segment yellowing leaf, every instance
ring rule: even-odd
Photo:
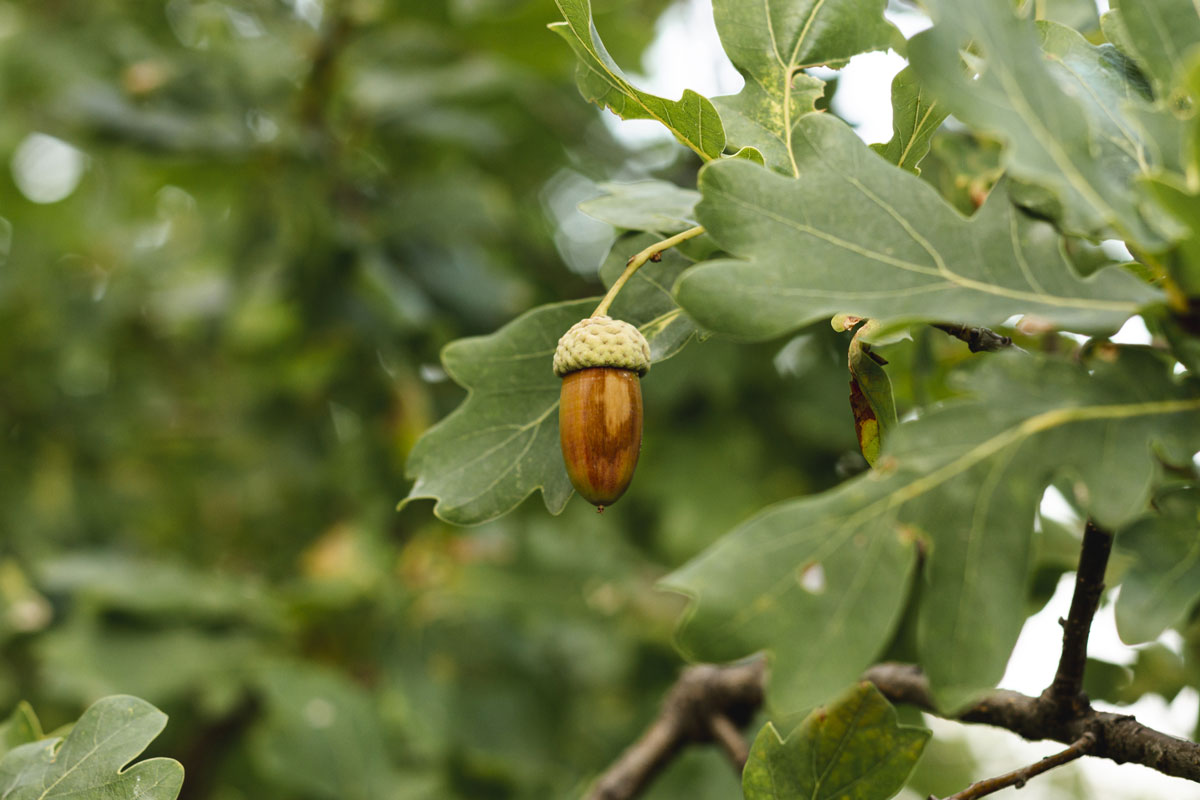
[[[798,797],[813,800],[886,800],[898,792],[913,769],[930,737],[929,730],[899,724],[895,710],[873,685],[862,682],[826,706],[817,708],[784,740],[773,725],[768,722],[756,737],[743,773],[743,789],[746,800],[793,800]]]

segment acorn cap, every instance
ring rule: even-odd
[[[560,338],[554,357],[553,366],[555,374],[561,377],[578,370],[595,367],[610,367],[628,369],[637,372],[640,377],[650,369],[650,348],[644,336],[635,326],[623,321],[601,315],[584,319],[574,325]]]

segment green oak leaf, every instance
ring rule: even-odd
[[[893,138],[886,143],[874,144],[872,148],[890,162],[914,174],[920,174],[919,163],[929,151],[931,138],[949,113],[945,106],[936,102],[921,85],[910,67],[906,67],[897,74],[892,83],[893,127]]]
[[[1015,15],[1012,4],[983,0],[932,0],[934,27],[913,37],[909,43],[909,60],[922,82],[957,117],[978,130],[994,133],[1007,140],[1006,163],[1013,177],[1046,187],[1059,201],[1063,216],[1060,223],[1069,233],[1107,236],[1113,230],[1122,238],[1150,246],[1159,238],[1141,216],[1133,180],[1149,168],[1147,149],[1124,107],[1147,104],[1135,71],[1112,45],[1093,46],[1075,31],[1053,22],[1036,23]],[[960,51],[969,41],[982,54],[976,79],[963,72]]]
[[[49,738],[18,746],[0,759],[0,796],[8,800],[53,800],[58,797],[79,800],[172,800],[178,796],[183,780],[183,767],[175,760],[164,758],[147,759],[126,768],[165,727],[167,716],[152,705],[135,697],[118,695],[99,700],[80,717],[65,738]]]
[[[769,721],[756,737],[742,775],[745,800],[793,800],[798,797],[816,800],[887,800],[900,790],[915,766],[931,734],[929,730],[899,724],[896,711],[872,684],[860,683],[826,706],[816,709],[784,740]]]
[[[1142,518],[1118,534],[1117,543],[1121,550],[1133,554],[1135,561],[1123,578],[1116,606],[1116,621],[1122,641],[1135,644],[1154,640],[1167,628],[1182,621],[1200,594],[1200,493],[1194,489],[1174,492],[1156,501],[1158,513]]]
[[[1190,163],[1196,163],[1197,149],[1200,143],[1189,135],[1189,120],[1179,119],[1170,112],[1165,102],[1157,101],[1153,106],[1140,106],[1125,109],[1129,116],[1142,130],[1147,138],[1147,146],[1152,154],[1149,161],[1157,167],[1155,174],[1169,173],[1184,174],[1188,172]],[[1153,212],[1146,212],[1152,225],[1158,221]],[[1196,63],[1200,67],[1200,58]]]
[[[1091,700],[1100,700],[1111,703],[1122,703],[1131,702],[1137,698],[1128,698],[1133,671],[1125,666],[1088,657],[1086,661],[1084,675],[1083,690]]]
[[[1086,35],[1100,29],[1100,20],[1097,8],[1094,0],[1044,0],[1044,19],[1062,24]]]
[[[666,181],[647,180],[630,183],[606,183],[598,185],[606,194],[580,203],[579,208],[583,213],[618,228],[671,235],[696,226],[694,209],[701,196],[697,191],[682,188]]]
[[[1120,348],[1089,364],[1040,359],[1018,352],[993,354],[968,375],[971,397],[948,403],[895,428],[875,469],[821,494],[783,502],[760,513],[664,580],[664,585],[692,598],[677,639],[689,657],[725,662],[766,648],[772,657],[771,701],[783,714],[816,705],[875,661],[892,637],[909,593],[918,539],[928,546],[918,611],[917,648],[940,708],[953,711],[999,681],[1024,620],[1023,597],[1030,579],[1034,517],[1044,489],[1057,474],[1068,476],[1077,499],[1098,523],[1114,530],[1143,512],[1160,467],[1151,444],[1164,440],[1163,452],[1191,453],[1200,448],[1200,391],[1176,384],[1164,359],[1136,348]]]
[[[417,498],[435,498],[434,514],[455,524],[478,524],[509,512],[538,488],[550,513],[560,513],[573,491],[559,450],[557,412],[560,383],[550,366],[558,338],[575,322],[590,315],[598,301],[594,298],[542,306],[527,312],[490,335],[457,340],[442,349],[442,363],[450,377],[470,392],[461,406],[422,435],[410,453],[406,471],[416,482],[400,507]]]
[[[1191,55],[1200,45],[1200,10],[1195,3],[1178,0],[1115,0],[1113,5],[1118,14],[1124,42],[1117,42],[1133,49],[1131,54],[1152,78],[1158,97],[1167,98],[1186,70]]]
[[[0,760],[8,752],[16,747],[41,739],[43,735],[39,721],[31,706],[22,700],[17,706],[7,720],[0,724]]]
[[[457,340],[444,347],[441,360],[450,377],[470,391],[465,401],[453,412],[423,434],[411,452],[406,471],[416,482],[399,507],[419,498],[436,499],[435,514],[445,521],[465,525],[481,523],[508,513],[538,488],[549,512],[562,512],[573,491],[560,452],[557,413],[561,383],[550,367],[558,339],[572,324],[590,315],[600,300],[594,298],[542,306],[526,313],[490,335]],[[613,303],[608,314],[637,325],[650,343],[652,361],[664,360],[679,351],[691,338],[696,329],[671,298],[669,287],[692,262],[675,249],[638,270]],[[637,235],[619,239],[600,274],[611,284],[629,257],[658,239],[652,235]]]
[[[685,91],[679,101],[672,101],[643,92],[634,87],[622,73],[606,50],[594,26],[590,0],[555,0],[566,21],[550,24],[550,29],[564,38],[579,57],[577,80],[581,92],[587,100],[609,109],[623,119],[652,119],[658,121],[674,134],[677,139],[707,161],[720,157],[725,147],[725,136],[721,119],[711,101],[691,90]]]
[[[760,166],[765,166],[765,157],[757,148],[745,145],[727,157],[734,158],[739,158],[748,160]]]
[[[1166,269],[1187,295],[1200,294],[1200,192],[1189,189],[1185,182],[1172,174],[1144,179],[1142,186],[1148,196],[1152,198],[1160,212],[1158,219],[1160,225],[1171,224],[1177,227],[1176,237],[1178,241],[1174,247],[1164,252],[1162,260]]]
[[[1120,12],[1115,8],[1111,8],[1107,12],[1103,13],[1100,18],[1101,32],[1106,41],[1131,58],[1135,58],[1136,48],[1131,41],[1129,33],[1124,24]]]
[[[1141,188],[1157,212],[1152,217],[1156,225],[1173,243],[1172,247],[1159,249],[1160,262],[1186,296],[1200,295],[1200,192],[1197,188],[1196,176],[1200,170],[1200,121],[1194,118],[1181,120],[1162,112],[1151,119],[1142,120],[1163,124],[1156,129],[1165,150],[1174,158],[1164,158],[1164,171],[1141,180]],[[1200,50],[1195,50],[1190,61],[1177,76],[1182,82],[1177,91],[1190,93],[1194,98],[1200,98]]]
[[[972,216],[983,203],[991,190],[1005,172],[1001,164],[1002,146],[997,140],[965,130],[949,129],[944,126],[933,136],[929,153],[921,163],[921,178],[936,188],[941,196],[964,216]]]
[[[726,161],[704,167],[700,177],[701,200],[696,213],[716,244],[735,258],[704,262],[685,273],[675,287],[679,304],[705,329],[747,338],[770,338],[841,311],[882,321],[935,320],[985,326],[998,325],[1014,314],[1032,315],[1064,328],[1082,331],[1114,331],[1142,305],[1159,299],[1159,293],[1120,270],[1103,270],[1085,281],[1075,274],[1061,249],[1060,237],[1050,225],[1028,218],[1013,207],[1001,189],[994,190],[981,210],[969,220],[962,217],[927,183],[878,159],[845,124],[828,115],[809,115],[797,126],[797,157],[805,178],[798,182],[746,164]]]
[[[770,168],[798,178],[801,173],[790,152],[794,127],[803,116],[813,111],[816,100],[823,95],[824,82],[802,71],[819,65],[840,66],[858,53],[888,48],[896,31],[883,15],[887,0],[715,0],[714,19],[725,51],[746,82],[740,94],[713,98],[720,113],[731,145],[756,147]]]
[[[1146,694],[1157,694],[1168,702],[1172,701],[1181,690],[1194,682],[1194,668],[1180,656],[1161,643],[1155,643],[1138,649],[1136,659],[1132,666],[1121,666],[1091,658],[1087,659],[1084,682],[1084,692],[1091,698],[1122,705],[1127,705],[1135,702]]]

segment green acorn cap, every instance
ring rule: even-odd
[[[561,377],[578,370],[595,367],[611,367],[633,370],[643,377],[650,368],[650,348],[644,336],[635,326],[623,321],[601,315],[584,319],[572,326],[560,339],[554,356],[553,365],[555,374]]]

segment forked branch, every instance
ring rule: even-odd
[[[1200,747],[1197,743],[1171,736],[1138,723],[1133,716],[1090,709],[1080,716],[1064,720],[1060,718],[1058,707],[1044,697],[1033,697],[1006,690],[996,690],[950,718],[965,722],[986,724],[1007,729],[1031,741],[1050,740],[1072,745],[1090,731],[1097,741],[1087,755],[1106,758],[1116,762],[1142,764],[1166,775],[1200,782]],[[874,683],[891,702],[908,704],[937,714],[927,680],[918,666],[895,663],[883,663],[870,668],[864,677]]]
[[[1089,521],[1085,529],[1071,608],[1063,624],[1063,647],[1056,677],[1039,698],[997,689],[953,716],[936,709],[927,679],[919,666],[888,662],[873,666],[864,674],[892,703],[903,703],[962,722],[986,724],[1007,729],[1031,741],[1052,740],[1069,745],[1064,751],[1016,771],[979,782],[945,800],[976,800],[1008,786],[1021,786],[1026,780],[1084,755],[1147,766],[1163,774],[1200,783],[1200,744],[1163,733],[1138,723],[1133,716],[1094,710],[1082,690],[1090,627],[1104,590],[1104,577],[1112,545],[1112,535]],[[586,800],[632,800],[687,743],[716,741],[725,749],[739,773],[746,760],[746,745],[738,730],[762,704],[766,663],[760,659],[728,667],[701,665],[687,669],[668,694],[661,712],[643,736],[597,781]]]
[[[638,795],[681,749],[691,743],[717,742],[728,755],[740,774],[749,750],[739,731],[762,704],[766,662],[762,658],[730,666],[698,665],[686,669],[666,696],[660,713],[645,732],[596,782],[587,796],[587,800],[630,800]]]

